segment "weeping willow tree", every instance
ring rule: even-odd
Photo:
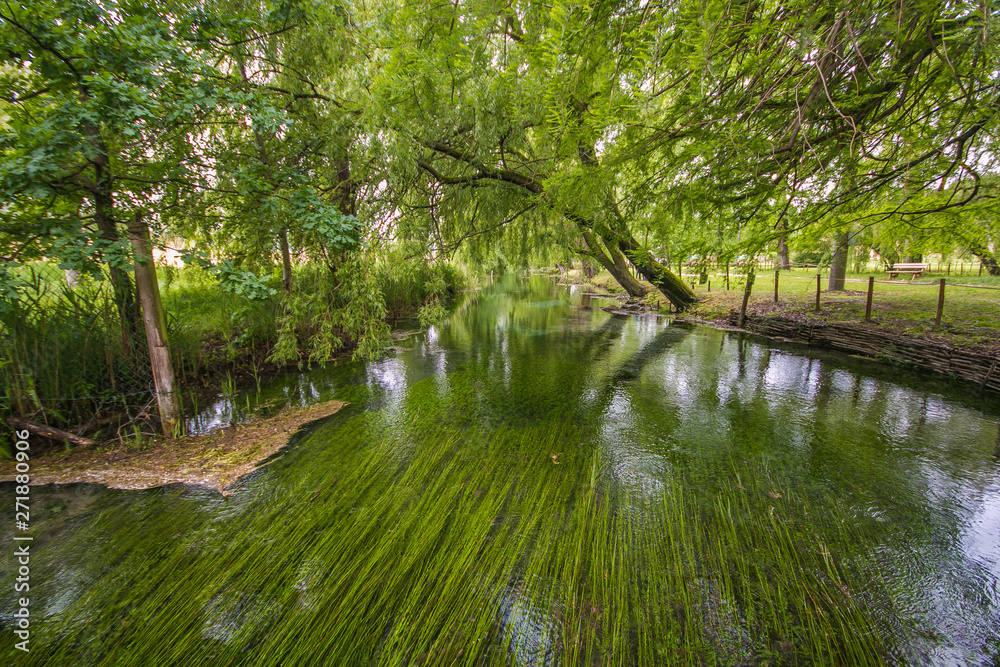
[[[293,256],[324,262],[336,290],[396,243],[418,244],[417,259],[447,256],[462,248],[479,262],[518,262],[553,247],[590,258],[611,273],[632,295],[644,295],[648,285],[631,277],[633,268],[681,310],[695,302],[691,291],[658,256],[756,254],[807,228],[813,233],[909,228],[916,234],[939,225],[955,243],[995,259],[995,217],[984,182],[993,177],[999,105],[997,32],[1000,11],[988,3],[881,0],[833,3],[611,0],[598,2],[505,0],[343,4],[293,0],[256,4],[230,0],[200,4],[120,2],[103,7],[88,0],[67,0],[47,13],[9,10],[0,17],[12,48],[2,77],[7,117],[0,173],[10,202],[0,212],[11,258],[27,249],[37,256],[53,252],[57,226],[90,247],[122,245],[121,227],[134,207],[147,210],[160,227],[189,235],[249,271],[283,266],[283,287],[289,292]],[[128,274],[118,271],[122,311],[128,311]],[[114,15],[86,34],[93,17]],[[975,229],[960,212],[975,211]]]
[[[680,279],[655,259],[646,232],[660,245],[754,254],[807,226],[827,228],[869,224],[864,217],[892,191],[904,194],[881,216],[904,222],[976,202],[981,173],[990,163],[990,138],[997,126],[997,11],[987,4],[930,2],[843,2],[821,7],[809,2],[556,2],[549,4],[476,0],[452,4],[419,3],[380,7],[372,36],[368,118],[374,120],[398,157],[389,182],[404,212],[418,221],[409,228],[441,249],[545,228],[569,248],[582,251],[605,267],[633,295],[646,289],[629,275],[629,264],[681,309],[695,300]],[[931,203],[926,193],[943,189],[952,195]]]

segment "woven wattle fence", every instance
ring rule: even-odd
[[[1000,356],[961,349],[928,340],[917,339],[847,324],[832,324],[806,323],[784,318],[752,316],[747,314],[745,329],[757,334],[870,357],[966,381],[985,391],[1000,392]],[[736,327],[739,313],[731,313],[726,321]]]

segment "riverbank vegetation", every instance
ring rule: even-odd
[[[323,361],[346,351],[370,359],[385,349],[393,319],[418,316],[426,323],[443,317],[448,300],[468,277],[584,259],[634,297],[656,294],[676,310],[690,310],[703,296],[682,274],[705,257],[756,272],[769,260],[786,269],[796,258],[829,271],[829,290],[841,293],[850,262],[921,263],[929,253],[977,263],[984,275],[999,276],[996,147],[1000,108],[1000,10],[983,3],[840,2],[829,6],[786,0],[774,5],[637,1],[579,2],[335,3],[310,0],[230,1],[59,0],[0,8],[0,182],[5,200],[0,209],[0,413],[83,433],[151,419],[169,435],[179,435],[187,392],[224,371],[257,376],[263,368]]]

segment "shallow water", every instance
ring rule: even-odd
[[[754,664],[997,664],[1000,649],[1000,403],[951,386],[862,361],[656,319],[608,315],[578,290],[534,280],[499,284],[467,296],[447,323],[401,342],[398,351],[379,362],[333,365],[278,379],[257,395],[220,400],[196,419],[199,427],[223,424],[246,405],[345,399],[352,405],[310,426],[270,463],[239,482],[232,497],[177,485],[138,493],[82,485],[32,489],[31,653],[9,652],[17,664],[61,665]],[[0,609],[4,636],[10,638],[14,600],[8,591]],[[4,558],[0,581],[14,582],[14,562]],[[4,504],[13,508],[13,485],[2,485]],[[5,544],[12,545],[12,520],[3,526]]]

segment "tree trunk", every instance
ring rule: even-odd
[[[905,239],[904,242],[903,262],[908,263],[914,263],[922,261],[922,254],[917,254],[915,255],[910,252],[911,239]]]
[[[278,233],[282,266],[282,287],[285,294],[290,294],[292,285],[292,271],[289,246],[286,227],[281,227]],[[274,166],[267,149],[265,138],[261,133],[258,125],[254,123],[253,130],[254,142],[261,162],[267,169],[270,179],[274,180]],[[241,54],[237,61],[242,78],[245,82],[249,82],[245,66],[245,58]]]
[[[787,244],[787,237],[783,235],[778,242],[778,268],[781,270],[790,270],[791,267],[789,255],[789,250]]]
[[[850,231],[845,231],[837,235],[837,243],[830,269],[828,291],[843,291],[845,287],[845,282],[849,245]]]
[[[279,234],[280,248],[282,260],[282,287],[286,294],[290,294],[292,285],[292,269],[290,255],[290,250],[287,235],[287,229],[282,228]]]
[[[633,278],[628,271],[625,258],[614,244],[601,244],[590,230],[580,225],[581,232],[592,256],[605,268],[626,291],[630,296],[641,297],[648,293],[647,288]]]
[[[126,345],[131,345],[132,338],[138,335],[138,310],[135,301],[132,283],[127,272],[120,270],[109,262],[108,267],[115,303],[119,316]],[[113,207],[113,199],[109,190],[96,192],[94,197],[95,209],[95,221],[101,238],[110,243],[118,242],[118,232],[111,214]],[[101,178],[98,182],[98,188],[103,190],[102,183],[108,179]],[[100,178],[102,169],[98,166],[97,170]]]
[[[358,184],[352,177],[350,163],[347,157],[342,156],[334,159],[333,164],[336,170],[338,181],[337,191],[338,195],[338,208],[342,214],[356,216],[357,214],[357,198]]]
[[[692,305],[697,302],[697,297],[688,285],[684,283],[680,276],[673,273],[667,268],[655,260],[651,252],[642,248],[628,232],[618,234],[618,246],[622,253],[629,258],[642,276],[659,290],[671,303],[678,312],[685,310]]]
[[[637,242],[629,230],[627,223],[612,193],[607,193],[607,206],[614,224],[613,229],[602,235],[607,245],[615,244],[618,248],[632,263],[643,277],[658,289],[670,302],[677,312],[682,312],[698,301],[691,288],[682,281],[679,268],[678,274],[672,273],[669,269],[656,261],[651,252]]]
[[[94,203],[94,219],[101,238],[110,243],[118,242],[118,235],[113,213],[114,208],[113,185],[108,149],[98,126],[92,123],[86,123],[85,129],[89,137],[89,142],[96,156],[91,159],[94,169],[94,184],[92,192]],[[133,337],[138,335],[138,311],[128,273],[117,268],[109,262],[108,266],[115,302],[122,328],[125,345],[131,348]],[[88,96],[87,92],[83,91],[84,98]]]
[[[9,417],[5,420],[9,425],[19,428],[25,429],[39,435],[53,440],[62,441],[84,447],[94,446],[98,443],[91,439],[75,435],[59,429],[27,420],[22,418]]]
[[[744,292],[738,320],[738,328],[742,329],[744,326],[746,318],[746,313],[755,278],[754,268],[751,266],[746,280]]]
[[[137,295],[142,308],[142,313],[163,434],[168,437],[183,434],[184,427],[179,392],[176,384],[167,341],[166,320],[158,287],[155,268],[152,258],[148,226],[142,221],[141,213],[137,212],[133,222],[129,224],[129,234],[135,257],[134,262]]]
[[[983,266],[990,276],[1000,276],[1000,266],[996,255],[990,251],[988,247],[975,241],[966,243],[969,250],[981,261]]]

